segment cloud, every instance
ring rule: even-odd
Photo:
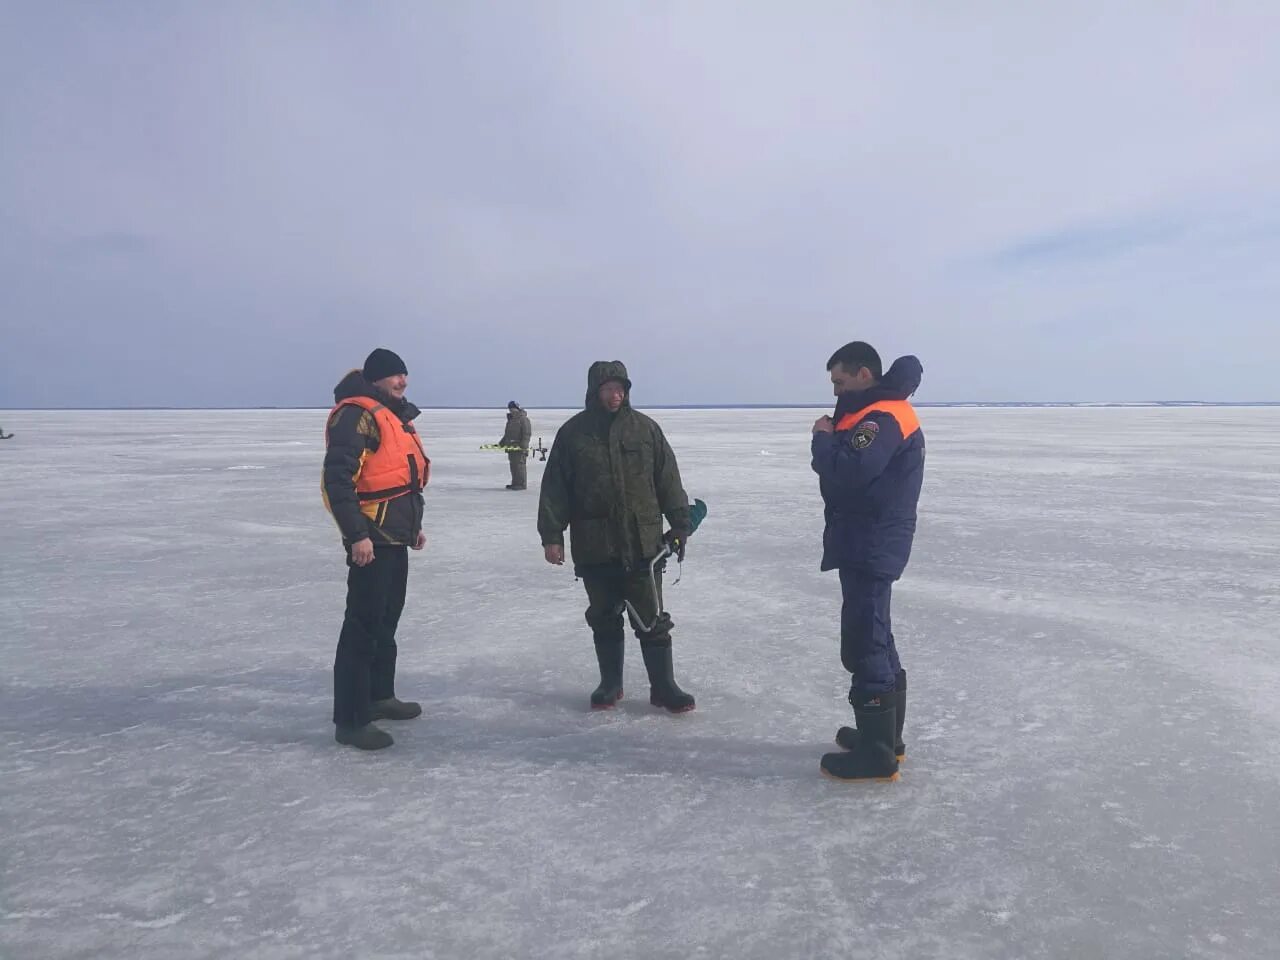
[[[1175,222],[1157,220],[1068,228],[1025,238],[997,252],[995,259],[997,264],[1011,268],[1079,263],[1121,256],[1146,248],[1175,242],[1186,235],[1186,225]]]

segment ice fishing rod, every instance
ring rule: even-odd
[[[545,461],[547,457],[548,449],[543,446],[541,437],[538,437],[538,446],[526,448],[497,444],[482,444],[479,449],[483,451],[522,452],[526,452],[529,457]]]
[[[643,633],[650,633],[665,613],[657,583],[657,568],[674,554],[671,544],[664,542],[663,549],[650,562],[648,568],[649,581],[652,592],[656,612],[652,623],[646,624],[630,601],[624,598],[623,603],[636,629]],[[690,526],[689,535],[696,531],[709,512],[707,506],[701,499],[695,499],[690,509]],[[680,582],[682,575],[682,564],[677,555],[678,572],[672,586]]]

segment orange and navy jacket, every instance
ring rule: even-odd
[[[834,433],[816,432],[812,440],[812,467],[818,475],[825,508],[825,522],[822,570],[848,568],[893,580],[899,579],[909,560],[916,526],[925,455],[924,435],[917,415],[907,398],[918,388],[923,368],[915,357],[900,357],[875,387],[838,397]]]
[[[429,479],[430,463],[412,421],[420,414],[417,407],[406,401],[395,401],[378,391],[355,369],[335,387],[335,405],[328,417],[322,487],[324,501],[341,531],[344,545],[369,537],[375,545],[413,545],[422,527],[423,503],[422,491]]]

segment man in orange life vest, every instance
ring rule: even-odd
[[[346,609],[334,663],[334,720],[337,742],[370,751],[390,746],[393,738],[371,721],[412,719],[422,713],[419,703],[399,701],[393,689],[398,646],[394,637],[406,597],[408,549],[422,550],[426,541],[422,526],[424,504],[422,491],[429,479],[430,463],[412,422],[421,411],[405,399],[407,368],[399,356],[381,347],[370,354],[361,370],[353,370],[334,388],[335,405],[328,419],[323,477],[323,497],[343,536],[348,568]]]
[[[842,589],[841,660],[852,677],[849,697],[857,728],[841,727],[835,740],[845,751],[829,753],[821,759],[821,771],[839,780],[895,780],[905,751],[901,738],[906,702],[906,673],[901,667],[891,627],[890,604],[892,583],[901,576],[911,553],[925,458],[925,443],[918,419],[908,399],[919,386],[923,368],[914,356],[901,357],[882,376],[881,359],[871,345],[858,341],[847,344],[831,356],[827,366],[837,399],[835,418],[824,416],[815,423],[811,445],[813,470],[818,474],[825,507],[823,570],[838,569]]]

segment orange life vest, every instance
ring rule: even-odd
[[[882,412],[890,414],[897,422],[904,439],[909,438],[920,429],[920,423],[914,409],[908,401],[889,400],[873,403],[853,413],[844,415],[836,426],[836,431],[844,431],[852,429],[865,417],[874,412]]]
[[[358,396],[345,399],[334,407],[329,416],[345,405],[355,405],[367,410],[375,418],[379,435],[379,445],[377,451],[365,451],[354,479],[358,498],[362,506],[377,504],[420,491],[427,485],[430,475],[430,461],[413,426],[403,422],[383,404],[370,397]]]

